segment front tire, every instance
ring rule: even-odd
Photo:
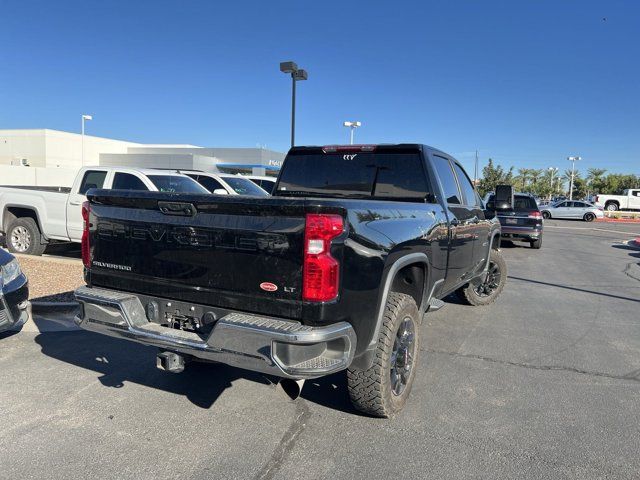
[[[33,219],[29,217],[24,217],[15,219],[9,226],[6,237],[6,244],[10,252],[14,253],[32,255],[38,256],[44,253],[46,245],[43,241],[39,227]]]
[[[473,306],[483,306],[493,303],[500,294],[503,289],[506,282],[507,274],[507,265],[500,251],[495,249],[491,249],[488,269],[486,277],[482,282],[471,282],[457,290],[458,296],[466,303]]]
[[[595,214],[591,213],[586,213],[583,218],[585,222],[592,222],[594,221],[596,217]]]
[[[543,218],[546,219],[550,219],[551,217],[551,216],[550,212],[546,211],[543,211],[542,214]]]
[[[347,369],[347,380],[350,399],[356,409],[371,416],[388,418],[402,410],[410,393],[415,376],[420,344],[419,328],[421,319],[414,299],[406,294],[391,292],[386,303],[383,321],[378,338],[373,366],[367,370]]]

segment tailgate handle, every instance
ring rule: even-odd
[[[182,216],[195,216],[197,212],[196,208],[192,203],[175,202],[159,201],[158,206],[160,210],[163,214],[169,215]]]

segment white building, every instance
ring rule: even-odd
[[[0,131],[0,184],[66,185],[74,176],[77,170],[83,166],[101,165],[161,168],[192,169],[207,171],[220,171],[233,173],[276,174],[286,154],[262,148],[211,148],[192,145],[154,144],[144,144],[48,129],[13,129]],[[33,169],[28,172],[25,168]]]

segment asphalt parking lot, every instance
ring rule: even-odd
[[[407,409],[392,421],[360,417],[350,406],[341,374],[307,383],[301,400],[287,403],[265,377],[220,365],[196,365],[176,376],[156,370],[154,349],[81,331],[22,332],[0,338],[0,477],[5,478],[319,478],[616,478],[640,477],[640,281],[629,275],[629,265],[640,263],[640,252],[620,243],[640,234],[640,225],[600,224],[551,220],[545,223],[544,247],[539,251],[509,243],[504,246],[510,278],[501,297],[491,307],[467,307],[450,300],[445,308],[427,316],[422,328],[423,340],[420,370]]]

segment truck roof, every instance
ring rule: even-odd
[[[340,151],[357,150],[361,151],[396,150],[405,151],[409,150],[420,151],[425,151],[442,155],[446,157],[450,157],[452,156],[436,148],[424,144],[414,143],[399,143],[395,144],[387,143],[381,143],[379,144],[359,144],[355,145],[345,144],[338,144],[319,146],[295,146],[290,149],[290,152],[296,153],[297,152],[312,151],[317,152],[318,150],[325,152],[328,150],[335,150]]]

